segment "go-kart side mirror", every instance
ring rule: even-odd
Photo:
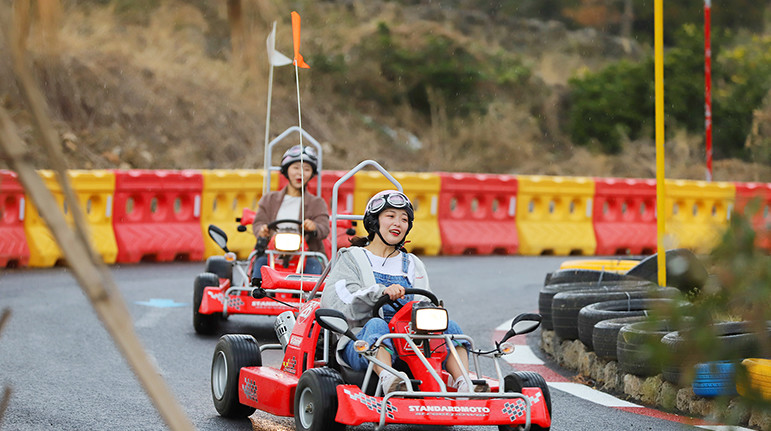
[[[345,316],[342,312],[334,309],[322,309],[316,309],[315,318],[316,320],[322,328],[327,329],[335,333],[345,335],[352,340],[356,340],[356,336],[352,332]]]
[[[221,248],[226,252],[229,252],[227,245],[228,238],[226,233],[218,227],[210,224],[208,227],[208,233],[211,239]]]
[[[531,313],[523,313],[514,318],[511,325],[511,329],[505,334],[500,343],[502,343],[514,336],[528,333],[534,331],[540,325],[542,318],[541,314]]]

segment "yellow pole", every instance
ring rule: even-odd
[[[663,38],[663,0],[654,0],[654,7],[655,80],[655,132],[657,173],[656,177],[657,209],[657,248],[658,282],[659,286],[666,286],[666,256],[663,242],[665,230],[666,210],[665,201],[666,197],[665,182],[665,158],[664,145],[665,141],[664,126],[664,71]]]

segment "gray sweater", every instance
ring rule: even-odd
[[[361,327],[372,317],[372,309],[374,305],[383,294],[386,286],[375,283],[373,272],[362,248],[353,246],[339,251],[334,264],[327,278],[321,300],[321,307],[326,308],[332,308],[341,311],[348,319],[352,327]],[[408,254],[415,267],[414,280],[410,280],[413,288],[431,291],[425,267],[421,261],[413,254]]]

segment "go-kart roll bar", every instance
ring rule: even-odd
[[[331,203],[331,212],[330,216],[332,229],[332,234],[330,264],[335,262],[337,251],[337,230],[336,228],[338,219],[345,220],[362,220],[364,215],[356,215],[338,214],[337,206],[339,187],[359,171],[368,166],[372,166],[378,170],[384,176],[401,192],[403,192],[403,188],[399,182],[378,163],[373,160],[364,160],[336,181],[333,187]]]

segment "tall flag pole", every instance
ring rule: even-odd
[[[303,134],[300,97],[299,76],[299,68],[311,68],[304,61],[300,51],[301,16],[295,11],[291,11],[291,16],[293,39],[294,56],[293,63],[295,67],[298,116],[300,155],[301,167],[303,164],[304,151],[303,146]],[[301,182],[304,186],[301,186],[301,238],[305,239],[305,228],[304,223],[305,219],[304,180],[304,169],[301,169]],[[301,280],[304,278],[304,261],[300,260],[301,270]],[[303,289],[303,281],[301,281],[301,289]]]
[[[665,160],[664,145],[665,141],[664,126],[664,96],[663,31],[663,0],[655,0],[654,5],[655,85],[655,130],[656,152],[656,162],[657,226],[657,250],[658,282],[659,286],[666,286],[666,253],[663,243],[664,239],[666,214]]]
[[[265,126],[264,151],[264,167],[267,169],[271,162],[268,158],[268,154],[267,147],[269,142],[270,120],[271,114],[272,92],[274,67],[278,67],[291,64],[292,60],[275,49],[276,29],[276,22],[274,20],[271,33],[268,36],[266,42],[268,59],[270,67],[269,72],[269,81],[267,103],[267,108]],[[271,171],[267,171],[265,175],[271,175]],[[270,190],[263,190],[263,193],[267,193]]]
[[[712,148],[712,89],[711,66],[711,0],[705,0],[704,5],[704,24],[705,46],[705,135],[706,157],[706,180],[711,182],[713,177],[712,164],[713,149]]]

